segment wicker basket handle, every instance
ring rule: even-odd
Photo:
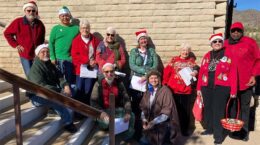
[[[236,119],[238,119],[240,111],[240,102],[238,98],[234,98],[237,100],[237,110]],[[228,109],[231,98],[232,99],[230,96],[226,105],[226,118],[228,118]]]

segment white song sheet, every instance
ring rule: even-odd
[[[97,78],[97,74],[98,70],[97,68],[92,69],[94,70],[89,70],[87,67],[87,65],[83,64],[80,66],[80,77],[85,78]]]
[[[129,121],[125,122],[124,123],[124,118],[115,118],[115,135],[123,132],[127,130],[128,130],[129,126]]]
[[[142,82],[141,81],[140,83],[141,77],[133,75],[131,81],[130,88],[143,92],[147,91],[146,90],[146,81]]]
[[[191,84],[191,80],[192,78],[195,82],[196,80],[196,78],[192,76],[191,75],[192,71],[190,67],[186,67],[182,69],[178,72],[186,85],[187,86],[189,86]]]

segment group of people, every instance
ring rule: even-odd
[[[225,40],[221,33],[213,34],[209,40],[212,50],[206,53],[199,68],[195,61],[196,57],[192,54],[191,47],[187,42],[181,45],[179,56],[174,56],[161,73],[158,69],[158,56],[154,48],[149,44],[147,31],[143,29],[136,32],[137,46],[130,50],[129,60],[127,60],[126,53],[122,45],[116,38],[116,30],[112,27],[107,27],[104,40],[100,40],[90,32],[91,28],[90,23],[84,19],[80,20],[79,26],[72,23],[72,16],[68,8],[64,6],[60,9],[58,15],[61,23],[51,29],[48,45],[45,39],[45,28],[38,15],[38,8],[35,2],[31,1],[23,5],[24,16],[16,19],[5,29],[4,35],[9,44],[18,51],[26,77],[31,81],[49,89],[62,93],[67,97],[71,97],[84,103],[92,106],[103,111],[97,121],[100,129],[107,130],[109,125],[110,97],[115,97],[115,116],[122,118],[130,124],[128,130],[120,134],[125,141],[134,138],[139,140],[140,144],[147,145],[153,144],[162,145],[166,143],[175,144],[180,135],[187,136],[191,134],[191,106],[194,94],[201,96],[204,104],[204,121],[206,130],[202,134],[213,134],[215,144],[221,144],[224,140],[227,131],[221,125],[220,120],[224,118],[226,103],[229,98],[237,98],[241,100],[241,117],[244,122],[243,131],[247,133],[241,138],[247,142],[248,138],[249,101],[252,95],[252,88],[256,83],[256,76],[260,74],[260,51],[255,41],[244,35],[244,29],[242,23],[238,22],[233,24],[230,31],[231,37]],[[65,107],[35,95],[28,95],[33,105],[38,106],[44,105],[53,108],[60,116],[66,130],[72,133],[76,132],[77,128],[73,123],[73,114],[80,115]],[[130,84],[132,77],[139,77],[138,83],[145,85],[146,90],[133,89]],[[179,72],[185,68],[189,68],[192,79],[189,84],[185,82]],[[131,71],[129,79],[115,74],[122,72],[128,63]],[[96,75],[85,75],[83,70],[96,72]],[[241,136],[241,132],[233,132],[234,136]]]

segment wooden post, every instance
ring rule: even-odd
[[[17,145],[22,145],[23,143],[22,133],[21,120],[21,115],[20,102],[20,98],[19,87],[17,85],[13,84],[13,88],[14,100],[15,118],[15,122],[16,132],[16,139]]]
[[[115,98],[114,94],[110,93],[109,98],[109,106],[110,110],[109,125],[109,139],[110,137],[109,141],[109,145],[115,145],[115,136],[114,132],[115,126]]]

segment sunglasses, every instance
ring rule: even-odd
[[[223,43],[223,41],[221,40],[215,40],[211,42],[215,44],[216,43]]]
[[[113,37],[116,35],[114,34],[110,34],[108,33],[105,35]]]
[[[29,13],[32,12],[33,13],[37,11],[35,10],[25,10]]]
[[[243,31],[243,30],[235,28],[236,29],[231,29],[231,33],[233,33],[237,31],[237,32],[242,33]]]
[[[108,71],[104,71],[104,73],[113,73],[114,71],[115,70],[110,70]]]

